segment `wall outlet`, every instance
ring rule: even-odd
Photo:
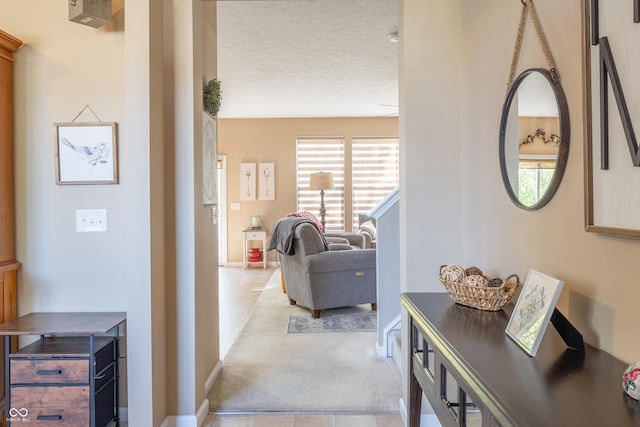
[[[107,232],[107,211],[103,209],[101,210],[76,210],[76,232]]]

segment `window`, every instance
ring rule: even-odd
[[[359,225],[359,214],[369,212],[392,191],[399,185],[399,146],[397,138],[353,138],[352,144],[352,229],[356,230]]]
[[[519,163],[518,190],[518,198],[523,205],[528,206],[534,206],[545,193],[550,183],[555,171],[556,161],[556,157],[552,156],[548,159],[541,156],[535,156],[535,158],[525,158],[521,156]]]
[[[334,190],[325,191],[326,230],[340,231],[344,229],[344,215],[345,211],[344,190],[345,138],[298,138],[296,146],[297,150],[297,211],[310,211],[319,217],[319,212],[321,199],[319,191],[309,189],[310,174],[317,172],[332,172],[334,176]]]
[[[346,149],[344,137],[333,138],[297,138],[297,211],[309,211],[319,216],[320,202],[319,190],[309,190],[310,173],[319,172],[333,172],[335,189],[325,192],[326,226],[327,231],[342,231],[348,228],[356,230],[359,224],[358,214],[368,212],[373,208],[399,185],[399,147],[398,138],[357,137],[351,140],[351,150]],[[352,160],[345,165],[345,159],[350,151]],[[346,217],[345,211],[350,208],[350,220]]]

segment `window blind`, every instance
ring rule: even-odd
[[[326,211],[325,222],[326,231],[344,231],[345,204],[344,199],[345,195],[344,186],[345,140],[341,137],[329,138],[298,138],[296,142],[296,151],[297,165],[296,169],[297,181],[297,211],[308,211],[316,215],[320,220],[320,190],[309,190],[310,174],[317,172],[332,172],[334,176],[334,190],[325,190],[325,207]]]
[[[372,209],[399,185],[399,138],[352,138],[352,229],[357,230],[359,223],[359,214],[368,212]]]

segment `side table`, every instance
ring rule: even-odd
[[[34,312],[0,325],[0,335],[5,335],[5,386],[6,390],[5,411],[7,425],[23,425],[28,422],[38,425],[48,422],[71,426],[103,427],[115,422],[119,426],[119,328],[127,320],[124,312],[74,312],[70,313]],[[11,336],[39,335],[40,339],[12,353],[11,348]]]
[[[243,230],[243,266],[245,270],[249,264],[248,255],[249,241],[261,240],[263,244],[263,260],[258,262],[263,262],[263,269],[266,269],[267,263],[267,230],[262,228],[254,229],[250,228]]]

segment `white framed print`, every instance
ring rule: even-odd
[[[203,206],[216,204],[218,200],[217,189],[217,121],[207,113],[203,111],[203,152],[202,156],[203,160]]]
[[[506,334],[531,356],[535,356],[554,310],[563,286],[565,282],[531,269],[523,286],[519,297],[509,321],[506,330]]]
[[[241,163],[240,172],[240,200],[256,200],[256,163]]]
[[[259,163],[258,171],[259,189],[259,200],[275,200],[275,174],[274,163]]]
[[[117,124],[113,122],[81,123],[71,123],[55,123],[56,131],[56,143],[55,147],[56,163],[56,181],[57,185],[80,184],[118,184],[117,153]]]

